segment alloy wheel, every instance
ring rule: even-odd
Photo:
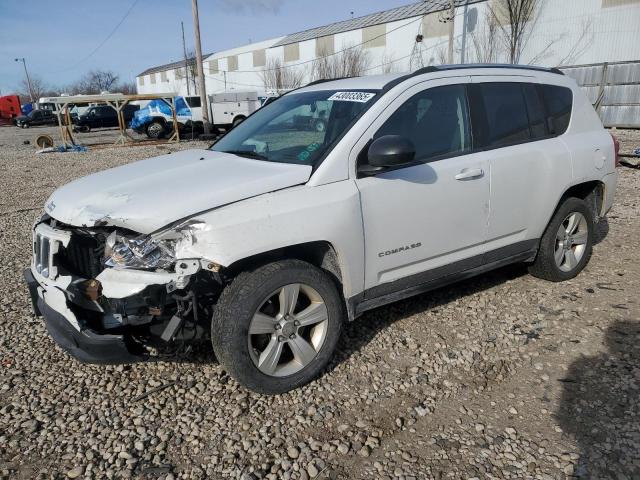
[[[254,365],[263,373],[270,376],[282,377],[294,374],[303,369],[314,360],[324,344],[329,324],[328,313],[325,303],[317,291],[310,286],[300,283],[284,285],[264,300],[254,315],[250,323],[248,335],[249,352]]]
[[[588,224],[584,215],[578,212],[573,212],[568,215],[560,225],[557,232],[554,253],[555,261],[557,266],[561,271],[568,272],[573,270],[580,262],[585,252],[588,239]]]

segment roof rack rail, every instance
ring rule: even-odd
[[[341,77],[337,78],[329,78],[319,79],[311,82],[303,86],[306,87],[311,86],[323,83],[332,81],[341,80],[349,78],[357,78],[355,77]]]
[[[527,65],[509,64],[487,64],[477,63],[475,64],[459,64],[432,66],[424,67],[417,70],[406,75],[393,80],[385,85],[382,89],[386,91],[410,78],[424,74],[445,71],[469,69],[482,68],[526,70],[539,71],[563,75],[565,74],[557,68],[551,68]]]

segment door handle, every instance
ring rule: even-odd
[[[466,168],[461,171],[455,177],[456,180],[468,180],[472,179],[481,178],[484,174],[483,169],[468,169]]]

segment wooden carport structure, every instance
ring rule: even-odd
[[[124,145],[128,143],[132,143],[137,141],[127,132],[127,126],[124,117],[124,107],[133,101],[148,101],[160,99],[165,101],[171,108],[173,123],[173,132],[166,142],[180,142],[179,131],[176,113],[175,100],[177,93],[148,94],[124,95],[126,94],[113,93],[115,94],[82,95],[54,97],[51,99],[56,106],[55,112],[57,117],[61,135],[62,144],[67,146],[76,144],[73,134],[73,124],[71,118],[69,106],[79,104],[105,104],[110,106],[117,111],[119,133],[118,137],[114,143]]]

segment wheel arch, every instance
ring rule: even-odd
[[[235,261],[224,269],[233,277],[242,271],[255,268],[277,260],[288,259],[295,259],[304,261],[313,265],[329,273],[338,284],[342,286],[343,276],[338,255],[333,245],[327,241],[311,241],[277,248],[249,256]]]
[[[160,124],[165,125],[167,124],[167,120],[162,116],[151,116],[146,124],[147,126],[155,122],[162,123]]]
[[[573,197],[582,199],[586,202],[594,214],[594,222],[597,223],[604,214],[603,210],[604,206],[605,185],[602,181],[596,180],[592,180],[573,185],[567,188],[559,200],[553,213],[554,214],[566,199]]]
[[[552,220],[556,213],[568,198],[578,198],[585,201],[593,213],[593,220],[596,224],[604,214],[604,206],[605,184],[598,180],[591,180],[568,186],[557,201],[555,207],[546,220],[542,228],[540,238]]]
[[[247,116],[243,114],[237,114],[233,119],[231,124],[235,126],[237,121],[242,122],[245,120],[246,120]]]

